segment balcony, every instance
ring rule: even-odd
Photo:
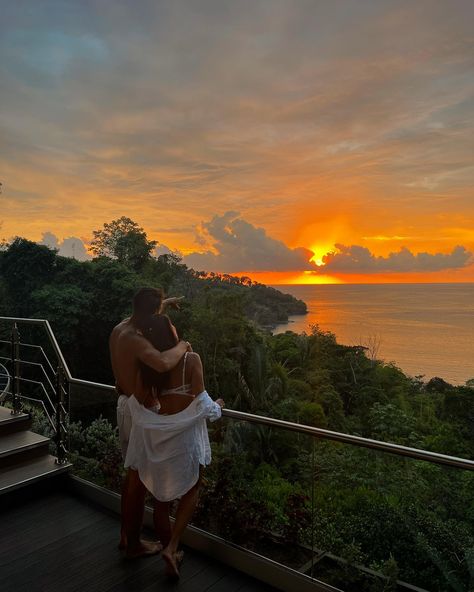
[[[393,590],[468,590],[474,582],[474,555],[471,547],[472,535],[458,527],[458,518],[474,523],[472,508],[459,507],[459,499],[473,499],[473,461],[226,409],[222,421],[212,426],[213,463],[208,470],[199,508],[183,539],[187,557],[178,589],[201,590]],[[49,590],[87,589],[92,590],[151,589],[157,584],[165,586],[160,558],[141,560],[134,564],[121,561],[115,548],[118,529],[120,466],[114,427],[116,394],[111,386],[81,380],[72,376],[47,321],[3,318],[2,356],[4,397],[14,411],[1,410],[0,417],[4,422],[1,488],[4,493],[1,562],[6,568],[4,580],[10,587]],[[30,431],[31,420],[33,432],[20,440],[13,434]],[[151,527],[151,509],[146,510],[145,524]],[[14,545],[4,535],[15,531]],[[443,523],[429,520],[430,515],[441,516]],[[417,503],[427,509],[425,513],[417,512]],[[21,414],[20,403],[31,415]]]
[[[68,490],[67,480],[57,480],[46,488],[29,488],[28,494],[16,499],[2,498],[8,502],[8,511],[2,503],[2,533],[0,541],[1,587],[3,592],[16,592],[20,590],[58,592],[66,592],[79,590],[98,591],[155,590],[168,589],[198,592],[211,591],[237,591],[256,592],[261,590],[271,592],[273,588],[222,564],[189,547],[185,547],[185,559],[182,565],[180,583],[171,583],[165,575],[162,562],[159,556],[131,561],[124,560],[117,549],[117,535],[119,528],[118,517]]]

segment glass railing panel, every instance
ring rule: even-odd
[[[71,384],[69,396],[68,447],[70,460],[73,464],[73,474],[113,491],[119,492],[124,474],[123,461],[118,436],[116,413],[117,395],[113,389],[108,390],[85,384]]]
[[[193,524],[226,540],[297,570],[311,571],[313,555],[312,516],[314,501],[312,484],[313,476],[313,439],[309,436],[246,422],[236,421],[225,417],[209,426],[213,457],[212,464],[204,470],[204,485],[202,489],[198,509],[193,518]]]
[[[455,591],[469,590],[474,582],[474,473],[354,446],[326,441],[316,443],[315,460],[315,486],[314,545],[319,555],[316,559],[313,573],[314,577],[345,590],[406,590]]]

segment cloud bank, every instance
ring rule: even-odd
[[[375,255],[366,248],[358,245],[346,246],[342,244],[335,244],[337,250],[322,257],[324,273],[366,273],[389,272],[431,272],[465,267],[473,260],[473,254],[461,246],[455,246],[450,254],[438,253],[433,254],[422,252],[415,254],[403,246],[398,252],[394,252],[385,257]]]
[[[210,244],[210,249],[202,253],[194,252],[184,258],[184,262],[189,266],[197,270],[234,272],[245,271],[298,271],[310,269],[316,270],[317,266],[309,261],[314,254],[311,250],[301,247],[291,249],[282,242],[267,235],[265,229],[257,227],[239,217],[239,213],[230,211],[220,216],[216,215],[208,222],[203,222],[198,231],[197,242],[201,244]]]
[[[240,217],[238,213],[230,211],[220,216],[216,215],[208,222],[203,222],[198,231],[196,242],[201,245],[211,245],[205,252],[196,252],[184,257],[184,263],[197,270],[216,271],[231,273],[239,272],[276,271],[311,271],[317,274],[327,274],[395,272],[428,272],[463,268],[473,262],[473,254],[463,246],[457,246],[449,253],[414,253],[405,247],[386,256],[377,256],[365,247],[357,245],[347,246],[339,243],[335,245],[335,250],[323,256],[323,266],[317,266],[311,259],[315,253],[303,247],[291,248],[268,235],[264,229],[255,226]]]
[[[83,241],[79,238],[75,237],[69,237],[65,238],[61,241],[59,241],[58,237],[51,232],[48,231],[42,234],[42,238],[39,244],[45,245],[52,249],[56,249],[59,255],[67,257],[71,257],[81,261],[91,260],[91,257],[87,251]]]
[[[323,265],[319,266],[312,260],[314,252],[304,247],[290,248],[285,243],[270,236],[265,229],[254,225],[243,218],[236,211],[228,211],[221,215],[215,215],[211,220],[202,222],[196,229],[195,243],[206,250],[199,252],[193,252],[182,257],[185,264],[189,267],[199,271],[210,271],[226,273],[279,272],[311,272],[315,275],[325,275],[433,272],[465,268],[474,263],[474,254],[461,245],[456,246],[448,253],[413,252],[405,246],[385,256],[376,255],[364,246],[336,243],[333,250],[322,257]],[[38,243],[57,250],[60,255],[83,261],[91,259],[83,240],[76,237],[67,237],[61,241],[51,231],[43,232],[42,240]],[[153,254],[156,258],[163,254],[174,254],[182,256],[179,250],[173,249],[159,242]]]

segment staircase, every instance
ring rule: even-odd
[[[0,495],[34,483],[38,481],[56,476],[69,470],[70,463],[56,464],[56,457],[50,456],[48,448],[50,439],[30,431],[31,423],[29,415],[22,413],[18,415],[12,415],[11,410],[0,406]]]

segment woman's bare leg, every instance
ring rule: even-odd
[[[154,527],[161,544],[165,547],[168,545],[171,539],[171,532],[172,534],[170,519],[169,515],[170,511],[170,502],[161,502],[155,499],[154,510]]]
[[[177,553],[178,546],[181,536],[189,522],[195,510],[199,496],[199,491],[201,480],[201,473],[198,481],[180,500],[178,506],[174,525],[172,532],[171,539],[162,552],[163,558],[167,564],[168,574],[179,578],[179,557]]]

